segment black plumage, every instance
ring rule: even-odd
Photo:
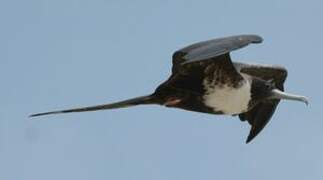
[[[186,47],[177,51],[173,55],[173,64],[171,76],[154,91],[151,95],[143,96],[119,102],[110,104],[42,113],[30,115],[33,117],[36,116],[61,113],[91,111],[120,108],[144,104],[156,104],[193,111],[214,114],[221,114],[238,115],[241,121],[248,121],[251,127],[247,142],[250,142],[265,126],[272,116],[281,98],[282,99],[289,99],[302,101],[307,103],[307,99],[301,96],[284,93],[284,89],[283,85],[287,76],[287,70],[279,66],[249,64],[232,62],[229,53],[252,43],[262,43],[262,37],[255,35],[238,35],[201,42]]]

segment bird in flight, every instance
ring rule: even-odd
[[[30,116],[32,117],[53,114],[90,111],[121,108],[139,105],[143,105],[154,104],[191,111],[214,114],[237,115],[241,121],[247,121],[251,125],[251,129],[246,141],[248,143],[259,134],[271,118],[277,106],[281,99],[301,101],[308,104],[307,97],[292,94],[284,92],[284,83],[287,76],[287,71],[284,67],[271,65],[249,64],[237,62],[233,62],[230,57],[230,52],[244,47],[252,43],[262,43],[262,38],[257,35],[238,35],[205,41],[193,44],[183,48],[175,52],[172,57],[172,72],[169,78],[155,89],[152,94],[134,98],[114,103],[87,107],[63,110],[34,114]]]

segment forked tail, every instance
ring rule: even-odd
[[[105,104],[101,105],[93,106],[78,108],[63,110],[54,111],[41,113],[33,114],[28,117],[33,117],[46,115],[55,114],[65,113],[78,112],[94,111],[101,110],[112,109],[123,108],[137,105],[146,104],[158,104],[154,96],[153,95],[149,95],[147,96],[143,96],[130,99],[114,103],[109,104]]]

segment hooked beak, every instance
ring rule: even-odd
[[[270,98],[275,99],[281,99],[292,100],[304,102],[307,106],[309,104],[308,99],[304,96],[296,95],[284,92],[277,89],[273,89],[271,92],[271,94],[272,94]]]

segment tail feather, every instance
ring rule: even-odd
[[[68,113],[77,112],[96,111],[101,110],[112,109],[123,108],[137,105],[146,104],[158,104],[155,99],[153,95],[149,95],[147,96],[143,96],[130,99],[114,103],[108,104],[99,105],[95,106],[84,107],[80,108],[76,108],[64,110],[53,111],[41,113],[33,114],[28,117],[33,117],[46,115],[55,114]]]

